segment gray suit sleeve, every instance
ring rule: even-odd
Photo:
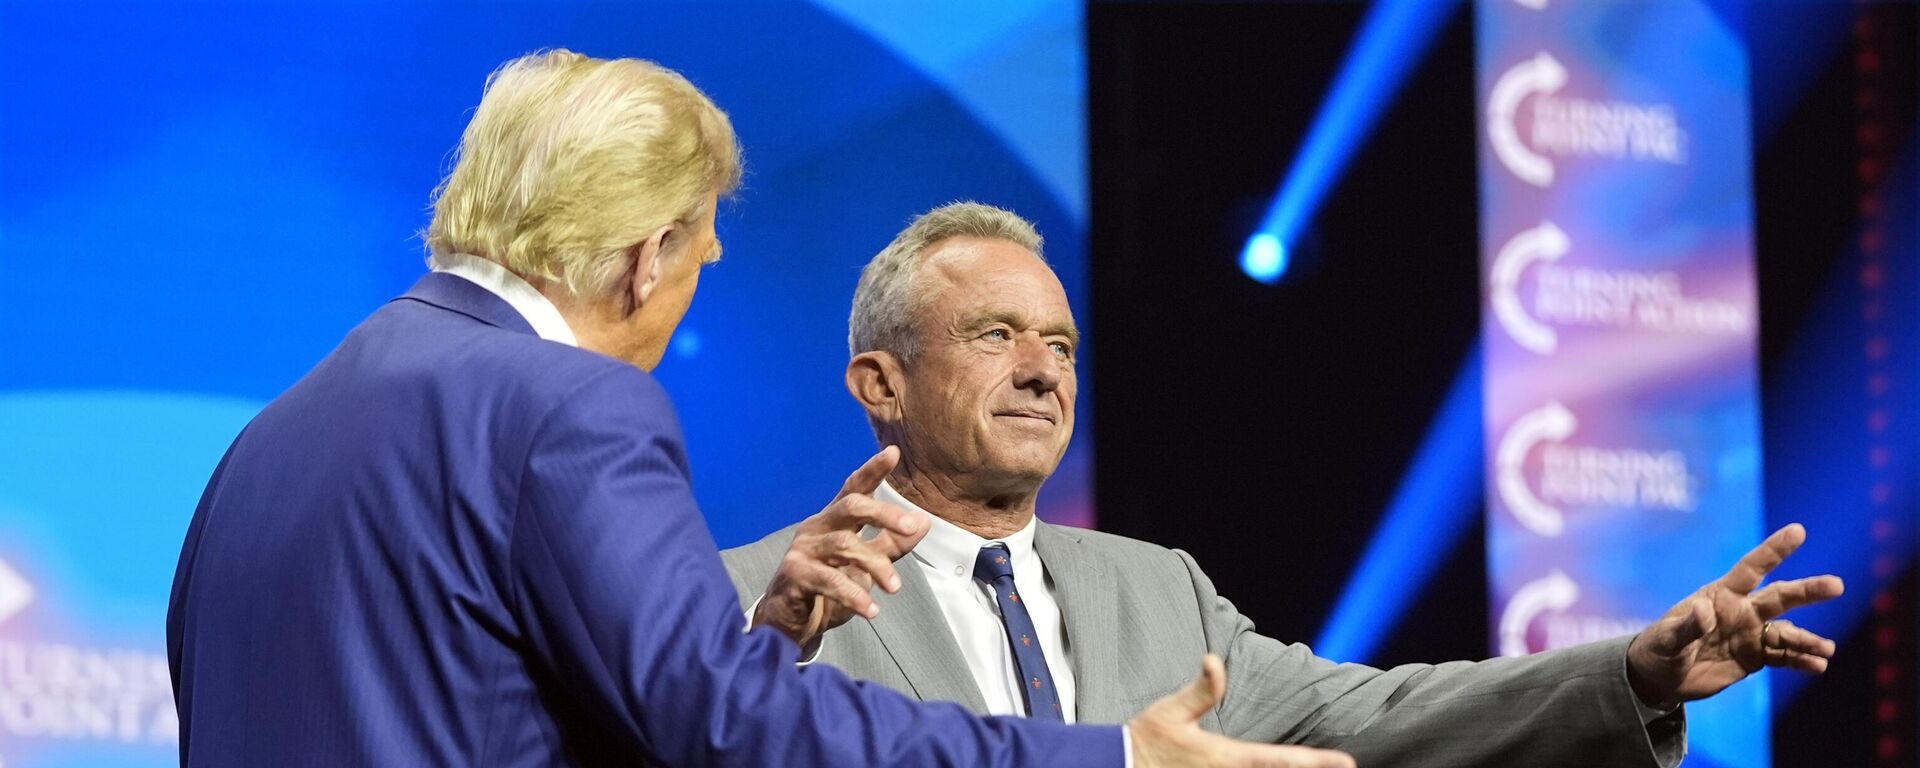
[[[1229,687],[1218,712],[1225,735],[1252,741],[1304,744],[1348,750],[1362,766],[1662,766],[1677,766],[1685,751],[1684,713],[1680,711],[1644,725],[1625,677],[1627,637],[1518,658],[1398,666],[1387,670],[1320,659],[1305,645],[1284,643],[1256,633],[1252,622],[1221,596],[1187,553],[1176,551],[1191,577],[1209,649],[1225,658]]]

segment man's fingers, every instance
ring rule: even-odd
[[[1781,528],[1740,559],[1721,580],[1721,584],[1737,594],[1745,595],[1757,588],[1767,575],[1775,569],[1805,541],[1806,535],[1805,528],[1796,522]]]
[[[1831,658],[1837,649],[1833,641],[1786,621],[1773,621],[1769,629],[1763,630],[1771,650],[1776,649],[1791,653],[1823,658]]]
[[[1838,576],[1824,575],[1769,584],[1752,595],[1754,607],[1762,621],[1771,620],[1793,609],[1839,597],[1844,591],[1844,584]]]
[[[833,566],[845,565],[857,569],[890,593],[898,592],[900,585],[900,578],[893,564],[893,558],[852,531],[837,531],[811,540],[813,555],[817,560]]]
[[[1224,666],[1218,656],[1210,653],[1204,657],[1201,673],[1194,681],[1181,690],[1165,698],[1161,701],[1175,707],[1181,723],[1196,722],[1208,711],[1218,704],[1224,693],[1226,684]]]
[[[844,501],[861,509],[871,525],[898,536],[909,538],[915,545],[931,526],[919,513],[911,512],[897,505],[880,501],[864,496],[848,497]],[[911,549],[911,545],[890,556],[895,558]]]
[[[1768,648],[1766,652],[1766,662],[1768,666],[1789,668],[1813,674],[1821,674],[1825,672],[1830,662],[1827,658],[1780,648]]]
[[[919,514],[910,512],[896,505],[879,501],[865,494],[854,494],[840,497],[820,514],[803,523],[802,533],[816,533],[824,531],[858,531],[867,526],[906,536],[921,534],[930,527]]]
[[[796,579],[807,592],[827,598],[845,607],[853,613],[871,619],[878,615],[878,606],[872,598],[868,587],[855,582],[838,568],[810,560],[797,566]]]
[[[890,560],[898,560],[914,549],[924,538],[931,527],[930,525],[920,525],[918,530],[910,534],[904,535],[888,530],[881,530],[871,539],[867,541],[869,547]]]
[[[1286,752],[1280,757],[1285,761],[1276,764],[1288,768],[1356,768],[1356,760],[1344,752],[1297,746],[1275,746],[1272,748]]]
[[[851,494],[869,494],[875,491],[881,482],[897,465],[899,457],[899,448],[890,445],[883,448],[849,476],[836,496],[835,501]]]
[[[1203,743],[1196,751],[1210,755],[1209,764],[1229,768],[1355,768],[1356,764],[1352,757],[1342,752],[1301,746],[1260,744],[1237,741],[1217,734],[1205,733],[1202,742],[1212,742],[1211,746]]]
[[[1201,765],[1231,768],[1355,768],[1355,761],[1345,753],[1297,746],[1247,743],[1203,731],[1198,726],[1199,719],[1218,704],[1224,695],[1227,682],[1223,661],[1213,653],[1203,657],[1201,673],[1188,686],[1158,701],[1132,722],[1136,764],[1146,768],[1156,768],[1162,765]]]
[[[1357,768],[1355,759],[1346,753],[1337,751],[1297,746],[1273,746],[1275,750],[1285,751],[1281,758],[1285,761],[1277,764],[1289,768]]]

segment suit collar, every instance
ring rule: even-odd
[[[1100,557],[1089,557],[1077,531],[1040,522],[1035,535],[1035,548],[1053,583],[1066,632],[1076,688],[1076,715],[1078,722],[1095,723],[1126,722],[1134,713],[1125,711],[1127,702],[1120,701],[1118,656],[1119,618],[1115,585]]]
[[[909,554],[913,559],[932,568],[934,580],[959,579],[971,584],[977,558],[982,547],[993,541],[1004,542],[1015,564],[1016,578],[1022,583],[1035,583],[1044,571],[1042,563],[1034,558],[1034,539],[1039,522],[1037,517],[1029,520],[1028,524],[1010,535],[989,540],[931,513],[903,496],[886,481],[882,481],[873,494],[875,500],[895,505],[920,516],[930,525],[929,531]]]
[[[579,343],[568,322],[554,303],[526,280],[499,263],[475,255],[459,253],[436,253],[431,259],[432,271],[449,273],[474,283],[505,301],[531,325],[537,335],[544,339],[577,347]]]
[[[525,318],[506,301],[484,288],[464,278],[445,272],[430,272],[422,277],[396,301],[410,299],[462,314],[489,325],[511,331],[533,335],[535,331]]]

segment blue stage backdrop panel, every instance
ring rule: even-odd
[[[1748,58],[1737,10],[1705,1],[1555,3],[1482,0],[1476,4],[1481,118],[1481,206],[1487,551],[1491,603],[1490,640],[1500,656],[1519,656],[1640,631],[1696,588],[1715,579],[1763,538],[1757,290],[1754,256]],[[1768,675],[1756,675],[1709,699],[1686,705],[1690,768],[1764,768],[1771,764]]]
[[[685,73],[731,113],[747,152],[746,186],[720,213],[727,260],[704,275],[695,305],[659,372],[683,411],[699,496],[722,545],[740,544],[816,511],[875,445],[842,383],[846,316],[859,267],[915,213],[958,198],[1004,205],[1034,220],[1086,326],[1083,11],[1077,2],[918,5],[823,0],[811,3],[201,3],[11,2],[0,5],[0,554],[0,764],[7,766],[172,765],[177,738],[165,668],[162,620],[177,550],[199,491],[223,449],[258,408],[304,373],[359,319],[407,287],[425,268],[417,230],[487,73],[504,60],[545,46],[652,59]],[[1042,501],[1050,520],[1090,524],[1090,427],[1083,407],[1078,440]]]

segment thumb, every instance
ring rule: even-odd
[[[1703,598],[1697,598],[1691,601],[1688,615],[1684,617],[1674,633],[1674,638],[1677,647],[1682,647],[1699,639],[1716,628],[1717,619],[1710,601]]]
[[[1686,613],[1673,618],[1672,623],[1662,631],[1654,633],[1654,650],[1663,655],[1675,654],[1713,630],[1717,624],[1710,600],[1697,597],[1688,601]]]
[[[1225,692],[1226,678],[1223,663],[1217,655],[1209,653],[1204,658],[1200,675],[1186,687],[1162,700],[1162,703],[1170,707],[1182,722],[1194,722],[1218,704]]]

